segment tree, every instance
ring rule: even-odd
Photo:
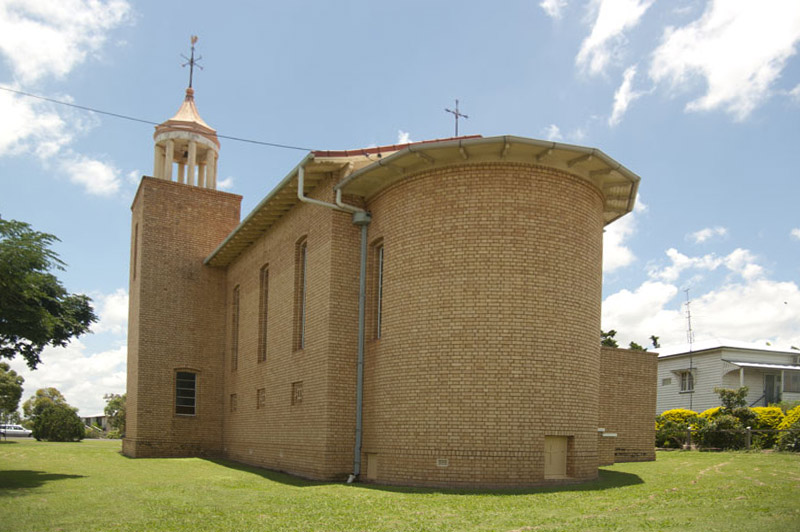
[[[75,409],[67,404],[58,403],[54,403],[45,406],[42,410],[36,417],[33,424],[33,437],[39,440],[66,442],[73,441],[80,441],[85,436],[85,429]]]
[[[660,343],[659,342],[659,336],[653,335],[651,335],[650,338],[653,348],[657,349],[661,347]]]
[[[38,440],[61,441],[75,441],[83,438],[85,429],[77,413],[77,409],[68,404],[63,394],[54,387],[40,389],[23,404],[23,412],[26,418],[32,422],[33,436]]]
[[[104,412],[108,419],[109,424],[111,428],[117,431],[124,436],[125,432],[126,400],[126,394],[107,394],[103,397],[107,402]]]
[[[54,404],[67,404],[66,399],[60,391],[52,387],[37,390],[34,396],[31,396],[23,405],[23,413],[25,418],[32,420],[42,412],[45,408]]]
[[[35,369],[40,361],[40,354],[46,345],[64,346],[73,338],[86,333],[97,318],[87,296],[80,294],[69,294],[51,270],[64,270],[64,264],[50,246],[58,240],[54,235],[34,231],[28,223],[0,219],[0,358],[12,358],[19,353],[31,369]]]
[[[617,333],[618,332],[612,329],[606,332],[601,330],[601,345],[603,346],[617,348],[618,344],[614,338]]]
[[[22,394],[22,385],[24,382],[24,378],[20,376],[5,362],[0,362],[0,421],[5,422],[16,422],[18,417],[17,412]]]
[[[629,344],[629,350],[647,351],[647,348],[645,348],[641,345],[635,342],[631,341]]]

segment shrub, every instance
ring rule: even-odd
[[[753,429],[762,430],[777,430],[784,417],[783,411],[777,406],[769,407],[756,407],[751,409],[756,418],[752,426]],[[772,432],[770,433],[760,433],[754,434],[753,446],[761,448],[771,448],[775,446],[778,438],[778,433]]]
[[[746,397],[749,389],[746,385],[737,389],[719,388],[715,388],[713,391],[719,395],[723,408],[730,410],[745,407],[747,406]]]
[[[783,420],[778,427],[781,430],[788,429],[800,422],[800,405],[799,405],[786,412],[786,415]]]
[[[702,448],[735,449],[742,449],[745,445],[745,430],[738,418],[729,414],[721,414],[712,421],[705,423],[699,423],[694,434],[695,442]]]
[[[34,420],[33,435],[37,440],[58,441],[79,441],[85,437],[85,428],[75,410],[71,407],[65,404],[54,403],[49,405],[44,406]]]
[[[656,417],[657,428],[660,421],[662,424],[663,422],[670,421],[678,423],[688,424],[692,420],[698,416],[697,412],[687,409],[677,408],[679,409],[674,409],[665,411],[659,416]]]
[[[111,439],[121,439],[122,437],[122,433],[118,430],[115,429],[110,431],[106,434],[106,438]]]
[[[710,420],[716,417],[721,414],[722,407],[718,406],[719,407],[713,407],[706,410],[699,414],[700,417]]]
[[[800,452],[800,423],[796,423],[780,434],[777,440],[777,445],[778,449],[785,451]]]
[[[689,425],[697,419],[697,413],[691,410],[685,409],[672,409],[664,412],[659,416],[656,417],[656,447],[677,448],[682,447],[686,440],[686,436]]]

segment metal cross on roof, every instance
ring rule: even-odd
[[[195,45],[198,39],[194,34],[191,38],[191,57],[186,57],[185,55],[181,54],[182,57],[188,61],[182,65],[183,67],[190,66],[190,70],[189,83],[188,87],[192,89],[193,75],[193,71],[195,66],[201,70],[204,68],[198,63],[202,58],[202,56],[195,57]]]
[[[453,114],[455,119],[455,136],[457,137],[459,136],[458,131],[458,123],[459,117],[465,118],[465,119],[469,118],[468,116],[459,112],[459,101],[457,98],[455,101],[455,110],[445,108],[445,111]]]

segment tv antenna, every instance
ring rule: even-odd
[[[694,386],[693,363],[693,354],[692,356],[693,349],[694,335],[692,327],[691,314],[691,309],[690,307],[691,301],[689,297],[689,287],[684,290],[686,297],[686,302],[685,304],[686,308],[687,330],[687,340],[689,347],[689,374],[688,378],[691,379],[691,389],[688,394],[689,396],[689,410],[693,410],[693,394]]]
[[[460,117],[466,119],[470,118],[466,115],[459,112],[459,101],[457,98],[455,101],[455,110],[452,110],[445,107],[445,111],[454,115],[455,121],[455,136],[457,137],[459,136],[458,129],[458,122]]]
[[[192,89],[193,77],[193,71],[195,66],[201,70],[203,70],[203,68],[198,62],[202,59],[202,55],[195,58],[195,45],[199,38],[195,35],[191,35],[191,56],[187,57],[181,53],[181,55],[187,62],[181,66],[186,68],[187,64],[190,68],[189,84],[188,87]]]

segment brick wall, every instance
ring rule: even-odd
[[[655,460],[655,409],[657,389],[657,353],[604,347],[601,351],[600,390],[600,416],[599,427],[606,429],[606,433],[617,433],[616,438],[603,438],[603,445],[614,447],[613,461],[618,462],[645,461]],[[603,463],[608,463],[608,455]]]
[[[344,480],[352,468],[355,409],[355,376],[357,321],[359,230],[350,222],[350,215],[316,205],[298,204],[228,267],[226,293],[230,296],[236,286],[240,286],[240,317],[238,369],[232,370],[227,355],[224,370],[225,398],[229,403],[231,394],[237,394],[238,411],[226,414],[224,425],[224,452],[228,458],[312,478]],[[294,350],[297,291],[297,242],[304,238],[307,248],[307,277],[306,340],[304,350]],[[258,363],[260,269],[265,265],[269,267],[269,286],[266,360]],[[309,195],[317,199],[331,201],[334,176],[328,176]],[[265,388],[264,408],[256,408],[257,389]],[[230,323],[231,313],[229,300],[225,314]],[[302,401],[292,399],[301,388]],[[232,340],[229,334],[226,343],[229,352]]]
[[[368,202],[374,218],[369,230],[371,242],[384,241],[383,337],[375,341],[375,255],[371,252],[370,331],[365,375],[364,450],[377,465],[376,481],[399,484],[512,486],[543,482],[544,436],[570,436],[569,475],[575,479],[589,479],[597,476],[597,419],[601,283],[602,201],[599,192],[583,180],[566,173],[532,165],[495,163],[457,166],[432,171],[402,180]]]
[[[203,266],[203,259],[238,225],[241,196],[145,177],[141,183],[132,207],[132,246],[139,246],[131,254],[128,362],[128,416],[123,451],[128,456],[181,456],[201,454],[219,454],[221,447],[223,388],[220,378],[224,343],[224,271]],[[197,372],[197,407],[195,416],[175,415],[175,373],[179,370]]]

